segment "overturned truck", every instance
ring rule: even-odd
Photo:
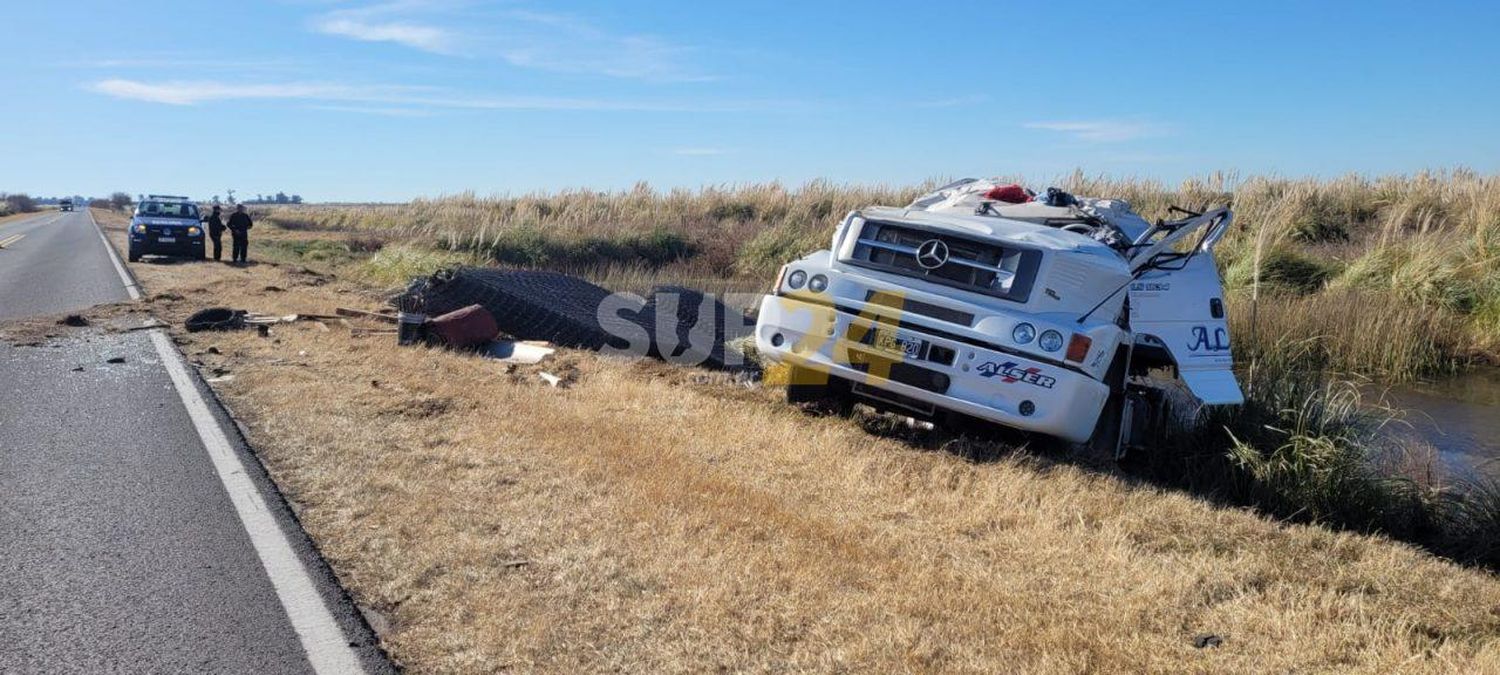
[[[1233,370],[1222,288],[1212,251],[1233,220],[1229,208],[1181,212],[1181,219],[1148,223],[1120,200],[1084,199],[1053,189],[1040,199],[1018,186],[969,178],[940,188],[904,208],[872,207],[849,213],[835,232],[830,246],[785,266],[759,311],[754,340],[763,359],[790,365],[789,401],[846,406],[855,401],[928,419],[962,416],[1091,444],[1117,454],[1148,442],[1186,398],[1193,405],[1235,405],[1244,401]]]

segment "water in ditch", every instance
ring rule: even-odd
[[[1440,463],[1456,477],[1463,479],[1483,478],[1500,480],[1500,369],[1482,369],[1470,373],[1434,381],[1394,387],[1386,391],[1387,404],[1405,411],[1404,422],[1396,432],[1425,442],[1437,450]]]

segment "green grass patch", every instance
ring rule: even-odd
[[[520,226],[501,232],[476,249],[480,253],[499,263],[524,267],[551,267],[572,268],[616,264],[641,264],[649,266],[659,266],[692,257],[698,248],[681,233],[658,227],[647,231],[608,236],[566,237],[552,234],[536,226]]]
[[[402,244],[385,247],[354,266],[353,273],[357,277],[386,286],[404,285],[414,277],[429,275],[441,269],[461,265],[474,265],[476,261],[473,255],[410,244]]]

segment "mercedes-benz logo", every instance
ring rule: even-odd
[[[948,245],[940,239],[931,239],[924,242],[916,249],[916,260],[918,265],[927,270],[937,269],[948,262],[950,254]]]

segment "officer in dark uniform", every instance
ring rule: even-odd
[[[221,260],[222,248],[222,236],[225,226],[221,218],[221,207],[214,204],[211,215],[205,218],[203,222],[207,225],[207,231],[213,245],[212,258],[217,261]]]
[[[240,204],[236,206],[236,211],[229,218],[227,226],[232,236],[232,260],[236,262],[248,262],[248,230],[254,226],[246,211],[244,205]]]

